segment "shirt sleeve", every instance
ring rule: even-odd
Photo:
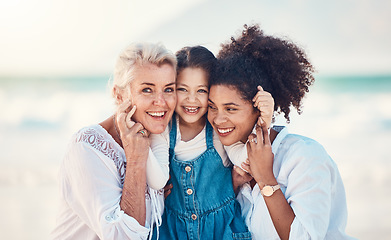
[[[295,213],[295,219],[291,225],[290,234],[290,239],[324,239],[326,235],[330,219],[331,205],[333,189],[333,180],[335,169],[330,158],[321,145],[315,142],[302,142],[292,146],[287,153],[286,161],[281,167],[279,175],[286,176],[286,182],[281,182],[281,184],[286,186],[285,193],[285,197]]]
[[[163,188],[168,180],[169,176],[169,136],[168,127],[164,132],[160,134],[151,134],[150,139],[151,137],[151,148],[149,149],[149,153],[147,163],[146,175],[147,177],[147,183],[152,189],[157,190]]]
[[[246,160],[248,156],[247,153],[247,149],[246,144],[245,144],[241,142],[237,142],[229,146],[224,146],[225,151],[226,151],[229,158],[234,165],[239,167],[245,171],[241,166],[242,163]]]
[[[149,229],[141,225],[132,217],[124,213],[120,208],[119,204],[121,199],[122,189],[117,171],[111,159],[99,152],[89,145],[83,142],[79,142],[72,145],[66,155],[60,173],[61,189],[65,200],[82,221],[86,224],[98,235],[100,239],[147,239],[149,233]]]

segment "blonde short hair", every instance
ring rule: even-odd
[[[114,85],[123,90],[134,78],[133,73],[136,66],[142,66],[143,64],[150,63],[159,66],[163,64],[169,64],[176,70],[177,61],[175,55],[167,49],[160,43],[155,44],[151,43],[134,43],[127,47],[119,56],[116,63],[114,70],[113,80],[111,90],[113,96],[115,96]]]

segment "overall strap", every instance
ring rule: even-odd
[[[177,125],[176,114],[174,113],[171,121],[172,125],[169,135],[170,139],[170,143],[169,152],[170,156],[174,156],[174,151],[176,143],[177,133]]]
[[[206,122],[206,141],[207,147],[208,149],[214,146],[213,141],[213,131],[214,131],[212,126],[211,125],[207,119]]]

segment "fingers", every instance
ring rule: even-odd
[[[247,174],[244,170],[237,166],[232,167],[234,168],[234,172],[235,172],[241,176],[243,178],[244,182],[249,182],[252,178],[252,177],[248,172]]]
[[[268,127],[265,125],[261,125],[261,127],[263,134],[264,144],[267,145],[271,145],[269,134]]]
[[[263,125],[257,125],[256,128],[257,139],[260,143],[261,142],[266,145],[271,145],[268,129],[267,125],[265,124],[261,124]]]
[[[257,86],[258,91],[254,98],[253,99],[254,102],[255,100],[259,94],[260,94],[265,91],[263,89],[261,86]]]
[[[250,171],[250,167],[248,159],[246,159],[246,161],[240,164],[242,165],[240,166],[244,172],[249,173]]]
[[[259,90],[256,94],[253,99],[252,99],[254,103],[254,107],[260,106],[258,107],[265,106],[273,106],[274,108],[274,100],[272,96],[269,92],[264,91],[261,86],[258,86],[258,90]],[[260,104],[261,103],[263,104]]]
[[[126,117],[129,109],[131,105],[131,101],[130,100],[126,100],[119,105],[117,109],[117,122],[122,122],[126,121]]]
[[[239,175],[243,177],[247,174],[244,170],[237,166],[235,166],[233,167],[235,172],[239,174]]]
[[[261,125],[265,122],[269,128],[273,117],[274,109],[274,100],[272,96],[269,92],[263,91],[262,87],[258,86],[258,90],[259,90],[253,99],[254,104],[252,105],[255,107],[260,111],[261,118],[258,124]]]
[[[128,129],[132,129],[135,125],[136,123],[131,119],[137,109],[135,105],[132,108],[131,102],[130,100],[126,100],[118,106],[117,113],[117,120],[119,127],[120,132],[126,131],[125,124]],[[148,137],[148,132],[145,130],[141,124],[137,124],[139,125],[134,129],[135,133],[140,132],[141,136]]]
[[[164,198],[168,198],[167,197],[171,192],[171,188],[172,190],[173,186],[172,184],[167,184],[164,188]]]
[[[144,131],[146,131],[143,126],[143,125],[139,123],[135,123],[130,129],[132,133],[143,135],[142,131],[141,133],[142,129]]]
[[[257,140],[257,135],[256,135],[253,133],[251,133],[248,137],[248,141],[250,145],[250,147],[254,146],[255,143],[256,145],[258,138]]]
[[[263,132],[261,126],[266,126],[266,130],[267,128],[266,124],[262,124],[260,125],[256,125],[256,131],[257,143],[263,144],[264,142],[264,137]]]
[[[126,118],[126,124],[128,128],[131,128],[135,123],[131,118],[135,112],[136,110],[136,106],[135,104],[127,115]]]
[[[262,117],[263,116],[259,116],[257,121],[257,125],[262,126],[260,125],[264,125],[264,121]]]

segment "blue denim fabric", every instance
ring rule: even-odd
[[[220,156],[213,145],[213,129],[208,121],[206,127],[206,134],[207,150],[197,158],[189,161],[180,161],[175,158],[174,150],[176,141],[177,126],[174,119],[170,137],[170,173],[171,177],[170,181],[173,185],[171,193],[165,201],[165,207],[162,224],[159,228],[159,239],[178,239],[182,240],[189,239],[251,239],[251,235],[247,228],[241,215],[241,210],[239,204],[236,200],[233,190],[231,174],[231,168],[224,167]],[[153,238],[156,239],[156,230],[155,228]]]

